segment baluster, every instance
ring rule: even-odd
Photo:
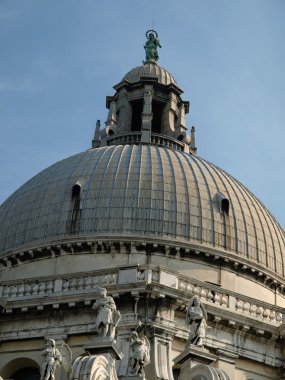
[[[269,309],[264,309],[263,314],[263,318],[265,319],[269,319],[270,311]]]
[[[78,279],[74,278],[70,281],[70,290],[76,290],[77,288],[77,280]]]
[[[275,318],[277,322],[278,323],[282,322],[282,314],[280,312],[276,312],[276,318]]]
[[[24,294],[27,295],[31,295],[32,288],[30,283],[27,283],[25,286],[25,290]]]
[[[236,309],[239,311],[242,311],[244,303],[241,299],[237,299],[236,305]]]
[[[200,295],[201,289],[199,286],[195,286],[193,292],[195,296],[196,294],[199,298]]]
[[[78,284],[78,290],[80,290],[84,289],[84,281],[85,283],[84,279],[80,278],[78,281],[77,286]]]
[[[18,296],[22,297],[24,294],[25,288],[24,284],[20,284],[18,287]]]
[[[221,306],[228,307],[229,299],[228,295],[224,294],[222,294],[221,302]]]
[[[258,318],[262,318],[262,315],[264,310],[262,306],[258,306],[256,312],[256,314]]]
[[[46,292],[49,294],[53,292],[54,288],[54,283],[53,281],[49,281],[46,286]]]
[[[219,304],[221,303],[221,295],[220,294],[215,292],[214,297],[214,303]]]
[[[256,315],[257,306],[255,304],[251,304],[250,307],[249,312],[254,315]]]
[[[206,299],[207,297],[207,292],[205,288],[202,288],[200,293],[200,297]]]
[[[207,297],[208,301],[212,302],[210,301],[212,301],[214,297],[213,293],[209,290],[208,291]]]
[[[85,289],[91,289],[92,284],[92,280],[90,276],[88,276],[85,281]]]
[[[45,294],[46,288],[46,283],[44,282],[40,282],[39,285],[39,294]]]
[[[194,287],[191,283],[188,282],[186,286],[186,291],[191,294],[193,293]]]
[[[9,286],[5,286],[4,289],[3,293],[4,297],[10,297],[10,287]]]
[[[69,289],[70,285],[69,280],[65,280],[63,284],[63,292],[69,291]]]
[[[250,303],[249,302],[245,302],[243,306],[243,311],[247,313],[249,312],[250,308]]]
[[[186,281],[180,280],[179,285],[179,289],[182,291],[186,291],[187,285],[185,282]]]
[[[39,287],[37,283],[36,283],[32,285],[32,295],[37,295],[38,293]]]
[[[271,322],[274,320],[275,320],[275,311],[274,310],[270,310],[269,318]]]

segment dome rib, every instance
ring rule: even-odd
[[[199,186],[199,182],[197,179],[197,177],[192,164],[191,163],[189,159],[189,157],[186,158],[188,158],[187,163],[190,170],[193,176],[196,189],[197,193],[197,197],[196,198],[198,199],[199,207],[198,223],[197,238],[200,242],[203,242],[202,232],[203,226],[203,212],[200,188]],[[193,156],[193,161],[196,165],[197,166],[196,160]],[[192,224],[190,219],[190,226]]]
[[[260,213],[257,214],[259,215],[260,223],[263,230],[264,238],[264,242],[266,242],[267,241],[266,236],[264,229],[264,224],[266,224],[267,228],[268,228],[270,237],[271,238],[272,248],[274,253],[274,257],[272,254],[271,256],[269,251],[268,253],[267,244],[265,244],[266,252],[266,257],[272,257],[275,267],[275,271],[277,271],[276,258],[277,251],[276,250],[275,246],[275,242],[272,236],[271,231],[269,226],[268,221],[264,216],[263,209],[262,211],[260,203],[257,200],[255,196],[250,192],[245,189],[246,192],[249,193],[253,200],[253,204],[256,210],[258,206],[259,211],[260,209]],[[261,221],[260,214],[261,212],[262,216],[263,216],[264,223],[261,223]]]
[[[127,178],[126,185],[127,187],[130,182],[130,177],[132,172],[131,169],[133,165],[133,163],[132,161],[134,160],[133,153],[134,146],[128,146],[128,152],[130,159],[129,157],[128,165]],[[123,219],[121,220],[125,220],[128,219],[128,211],[127,204],[128,206],[127,199],[127,192],[124,188],[125,191],[123,193],[123,202],[124,206],[122,212],[123,210]],[[127,230],[126,226],[123,226],[122,230],[124,231],[122,232],[127,232]]]
[[[110,159],[109,164],[111,160],[111,159],[116,156],[117,169],[115,172],[115,174],[110,187],[108,190],[110,192],[109,203],[105,217],[106,218],[107,230],[112,231],[115,226],[116,214],[116,210],[114,210],[115,207],[113,203],[114,203],[114,193],[119,171],[122,164],[122,162],[124,151],[124,147],[120,147],[121,149],[116,148],[113,153],[112,157],[110,157]]]
[[[81,200],[82,207],[85,211],[86,217],[86,223],[85,227],[88,232],[93,230],[92,229],[96,230],[96,224],[94,225],[96,219],[93,216],[92,208],[93,204],[89,197],[91,187],[94,182],[94,178],[97,168],[100,164],[106,153],[105,149],[98,149],[95,151],[91,151],[90,158],[85,167],[83,178],[81,177],[83,184],[83,196]],[[95,165],[92,170],[87,169],[89,165],[96,157],[97,159]],[[90,171],[90,179],[86,184],[85,179],[89,173]],[[93,219],[93,224],[92,222]]]
[[[176,228],[172,230],[171,221],[171,215],[173,204],[170,200],[170,195],[173,191],[169,190],[173,188],[173,183],[172,181],[174,180],[173,175],[170,177],[168,174],[168,169],[165,161],[166,161],[167,158],[169,164],[169,156],[167,156],[167,154],[166,150],[159,150],[159,153],[161,158],[163,178],[164,187],[163,200],[164,217],[163,220],[163,236],[170,236],[173,234],[174,237],[176,237]],[[171,182],[168,181],[171,177]],[[175,216],[175,223],[176,221],[176,214]]]
[[[95,166],[92,172],[92,178],[90,182],[90,187],[88,191],[93,204],[90,206],[93,208],[92,217],[92,229],[96,232],[102,228],[98,221],[100,221],[99,214],[103,205],[104,204],[100,204],[103,200],[99,197],[102,193],[102,186],[105,175],[106,177],[106,172],[108,165],[105,164],[108,159],[109,163],[113,152],[107,150],[103,148],[103,153],[100,157]],[[94,191],[98,192],[98,197],[91,196]]]
[[[256,228],[256,224],[253,215],[252,210],[250,206],[250,201],[247,194],[244,190],[244,187],[237,181],[232,177],[232,179],[240,193],[245,203],[246,203],[247,209],[250,215],[251,225],[254,231],[255,236],[254,237],[255,242],[256,246],[255,247],[250,244],[249,239],[248,242],[248,258],[250,261],[254,257],[258,263],[262,262],[259,257],[260,251],[258,236]],[[254,254],[253,256],[250,252],[250,247],[255,249],[254,250]],[[266,262],[265,265],[269,265]],[[250,232],[249,230],[249,234],[250,236]]]
[[[173,151],[173,152],[176,157],[181,173],[182,173],[184,186],[186,197],[185,196],[185,201],[186,207],[188,212],[186,212],[186,225],[190,225],[190,217],[189,219],[190,213],[190,207],[189,198],[190,200],[189,189],[187,183],[187,179],[185,169],[181,162],[181,161],[179,158],[176,150]],[[187,229],[186,227],[185,232],[185,237],[186,235],[189,240],[190,238],[190,230],[189,228]]]
[[[211,193],[211,190],[207,182],[206,176],[202,169],[201,170],[201,165],[204,165],[205,169],[206,168],[205,164],[202,161],[198,163],[198,160],[195,160],[195,162],[197,166],[199,169],[200,173],[203,178],[205,186],[207,190],[209,201],[211,213],[211,217],[212,237],[212,241],[209,242],[215,247],[216,243],[216,235],[215,222],[217,222],[215,217],[214,208],[214,198]],[[216,185],[216,189],[218,192],[218,188]],[[210,173],[210,175],[212,178],[213,180],[213,177]]]
[[[161,227],[162,237],[164,234],[164,225],[161,221],[165,220],[164,202],[165,196],[164,194],[165,190],[163,185],[165,181],[163,167],[162,162],[162,158],[160,152],[160,150],[158,146],[154,146],[155,152],[156,152],[156,156],[158,159],[158,165],[160,169],[161,177],[162,181],[161,182],[161,198],[160,196],[161,203],[160,201],[161,206],[160,210],[161,214],[159,222],[159,224]],[[158,177],[160,177],[159,174]]]
[[[280,263],[282,264],[280,269],[281,269],[282,276],[285,276],[285,272],[284,268],[285,268],[283,255],[282,254],[282,250],[281,239],[283,242],[283,247],[285,244],[285,240],[284,235],[281,234],[280,230],[280,226],[276,223],[274,223],[272,216],[268,210],[264,208],[265,212],[267,216],[271,222],[271,224],[275,232],[275,234],[278,240],[279,245]],[[262,203],[261,206],[263,206]]]

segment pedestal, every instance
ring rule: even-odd
[[[212,363],[217,360],[218,356],[215,355],[210,353],[207,349],[203,348],[198,348],[194,346],[190,347],[188,347],[178,356],[174,359],[174,363],[181,367],[182,368],[186,363],[192,367],[195,365],[202,363],[207,365]]]
[[[90,343],[89,344],[84,346],[85,351],[89,354],[94,355],[109,353],[113,358],[115,360],[120,360],[124,357],[122,353],[118,348],[115,340],[112,340],[108,338],[98,337],[94,342]]]
[[[72,366],[72,372],[70,380],[118,380],[116,372],[115,364],[116,360],[120,360],[123,356],[117,347],[115,341],[108,338],[102,338],[98,337],[84,347],[86,355],[78,357],[74,362]]]
[[[214,368],[211,364],[217,360],[218,356],[212,354],[204,348],[198,348],[194,346],[185,349],[181,354],[174,359],[174,363],[180,368],[179,380],[192,380],[200,378],[207,380],[230,380],[226,373],[222,370]]]

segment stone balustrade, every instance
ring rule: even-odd
[[[250,317],[275,326],[281,325],[282,321],[282,317],[281,308],[259,301],[224,290],[217,286],[192,279],[170,269],[162,267],[145,265],[143,266],[134,266],[111,269],[103,273],[99,271],[69,276],[65,276],[49,279],[37,279],[21,281],[0,282],[0,297],[7,302],[38,299],[47,296],[67,296],[83,292],[87,294],[95,291],[97,287],[107,287],[116,285],[116,294],[120,294],[120,287],[127,283],[134,284],[132,293],[135,295],[139,291],[143,292],[145,284],[151,284],[153,287],[153,294],[160,297],[171,289],[177,299],[182,299],[185,305],[192,295],[198,296],[205,304],[225,309],[238,315]],[[154,290],[155,286],[159,286],[160,290]],[[137,288],[140,284],[143,288]]]
[[[55,280],[52,280],[48,281],[38,281],[32,282],[18,283],[11,285],[7,285],[3,286],[2,295],[2,297],[7,298],[11,298],[12,299],[18,297],[29,297],[37,295],[41,295],[42,296],[48,294],[50,294],[54,292],[54,286]]]

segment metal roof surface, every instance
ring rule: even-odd
[[[177,86],[177,83],[174,77],[168,71],[157,64],[158,63],[152,62],[148,62],[131,70],[123,77],[122,81],[126,80],[127,81],[131,83],[135,83],[140,81],[141,77],[157,78],[158,79],[158,83],[165,85],[173,84]]]
[[[177,243],[182,242],[198,243],[208,247],[225,250],[230,255],[236,255],[263,266],[280,275],[284,275],[284,266],[282,254],[285,250],[285,238],[283,230],[267,210],[252,193],[231,176],[214,165],[200,158],[189,155],[164,147],[149,145],[120,145],[94,149],[78,154],[56,163],[40,173],[27,182],[0,206],[0,252],[12,250],[26,244],[34,244],[38,241],[70,237],[70,225],[73,203],[71,194],[73,185],[79,182],[82,187],[80,206],[80,219],[77,236],[117,235],[123,240],[124,236],[158,237],[170,239]],[[222,193],[229,201],[229,215],[221,213],[217,193]]]

